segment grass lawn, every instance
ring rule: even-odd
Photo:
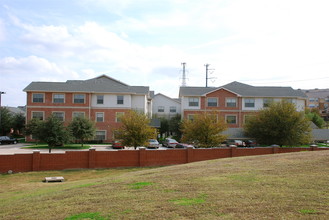
[[[166,167],[88,170],[55,171],[20,173],[9,175],[0,175],[0,219],[150,219],[329,219],[329,151],[314,151],[308,152],[229,158]],[[45,183],[41,182],[46,176],[62,176],[67,180],[62,183]]]
[[[51,148],[54,149],[89,149],[90,147],[90,145],[86,144],[83,145],[83,147],[81,147],[81,144],[67,144],[63,146],[53,147]],[[47,144],[35,144],[33,145],[27,146],[25,147],[21,147],[24,149],[47,149],[49,148]]]

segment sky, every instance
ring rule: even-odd
[[[183,82],[182,63],[186,62],[186,86],[206,86],[206,64],[210,64],[208,68],[208,86],[218,87],[234,81],[256,86],[289,86],[295,89],[329,88],[329,0],[323,0],[190,0],[25,0],[0,0],[0,91],[5,92],[1,97],[1,106],[19,106],[26,105],[26,94],[22,91],[32,81],[64,82],[68,80],[84,80],[93,78],[104,74],[132,86],[149,86],[151,90],[174,98],[178,97],[179,89]]]

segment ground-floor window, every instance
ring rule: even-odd
[[[106,140],[106,131],[96,131],[95,138],[97,140]]]
[[[237,116],[235,115],[227,115],[226,118],[226,123],[229,124],[236,124],[237,122]]]

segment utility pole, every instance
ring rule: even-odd
[[[186,73],[185,69],[186,63],[184,62],[180,64],[183,66],[183,70],[182,83],[182,87],[185,87],[186,85]]]
[[[211,70],[215,70],[213,69],[209,69],[207,68],[211,65],[210,64],[206,64],[204,65],[206,68],[206,87],[208,87],[208,79],[214,79],[212,78],[208,78],[208,71]]]

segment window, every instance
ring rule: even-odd
[[[96,131],[95,135],[95,139],[98,140],[105,140],[106,138],[106,131]]]
[[[164,112],[164,108],[165,110],[164,106],[158,106],[158,112]]]
[[[43,103],[44,101],[44,94],[38,94],[36,93],[32,95],[33,98],[32,99],[33,103]]]
[[[318,98],[309,98],[309,101],[312,102],[318,102]]]
[[[54,94],[53,97],[53,103],[64,103],[64,94]]]
[[[116,122],[121,122],[121,118],[124,114],[124,112],[116,112]]]
[[[226,107],[236,107],[236,98],[227,98],[226,101]]]
[[[245,99],[245,107],[251,107],[251,108],[255,107],[255,99]]]
[[[329,102],[329,98],[325,98],[325,102]]]
[[[176,106],[170,106],[170,113],[176,113]]]
[[[117,98],[117,104],[124,104],[124,96],[120,95],[118,95]]]
[[[84,118],[85,117],[85,113],[83,112],[73,112],[73,118],[80,117],[80,118]]]
[[[99,122],[104,122],[104,113],[102,112],[97,112],[96,115],[96,121]]]
[[[32,112],[32,119],[37,118],[41,120],[44,120],[44,112]]]
[[[194,114],[188,114],[187,117],[188,120],[193,121],[195,116]]]
[[[97,104],[104,104],[104,96],[102,95],[97,95]]]
[[[190,107],[195,106],[199,106],[199,98],[189,98],[189,105]]]
[[[209,98],[207,99],[208,107],[217,107],[218,105],[218,99],[216,98]]]
[[[74,94],[74,103],[85,103],[85,95],[83,94]]]
[[[236,124],[237,122],[237,117],[234,115],[227,115],[226,118],[226,123],[229,124]]]
[[[263,107],[269,107],[269,106],[273,101],[273,99],[269,98],[264,98],[263,101]]]
[[[53,112],[53,115],[56,119],[57,117],[60,121],[64,121],[64,112]]]

